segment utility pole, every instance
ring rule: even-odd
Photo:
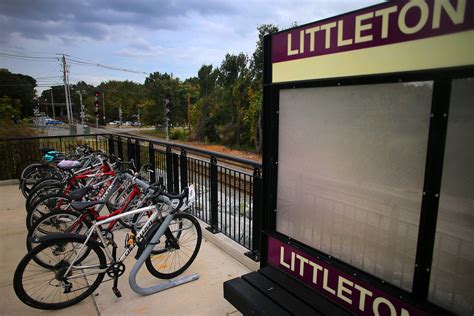
[[[71,96],[71,92],[69,83],[69,79],[68,81],[67,87],[68,91],[68,96],[70,109],[71,117],[72,122],[74,123],[74,119],[72,105]]]
[[[67,76],[67,72],[66,59],[64,54],[62,54],[62,62],[63,76],[63,80],[65,92],[65,98],[67,113],[68,119],[68,123],[71,127],[72,121],[72,116],[70,102],[69,93]]]
[[[54,121],[55,119],[55,111],[54,100],[53,93],[53,89],[52,86],[50,91],[51,95],[51,101],[53,116]]]

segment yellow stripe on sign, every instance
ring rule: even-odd
[[[292,81],[329,78],[397,72],[474,65],[474,30],[464,32],[425,39],[370,48],[328,55],[318,56],[285,62],[273,63],[272,68],[273,74],[272,83]]]

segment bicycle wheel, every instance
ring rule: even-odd
[[[58,210],[44,215],[37,220],[27,235],[26,244],[28,251],[30,251],[39,244],[38,238],[54,233],[64,233],[85,235],[91,225],[90,221],[84,221],[80,219],[81,214],[77,212],[65,210]],[[41,266],[52,270],[55,267],[48,264],[49,257],[44,258],[37,255],[32,259]]]
[[[97,242],[91,241],[84,245],[86,236],[59,234],[57,238],[46,241],[28,253],[20,262],[15,272],[13,283],[16,295],[25,304],[35,308],[48,310],[64,308],[76,304],[92,293],[100,285],[106,273],[99,270],[106,268],[106,257]],[[50,263],[55,269],[46,269],[38,265],[33,258],[41,253],[50,258]],[[81,262],[74,261],[74,265],[66,275],[67,270],[76,256],[81,256],[86,249],[89,253]]]
[[[28,209],[26,219],[26,226],[29,232],[30,231],[35,222],[42,216],[54,210],[63,210],[68,209],[71,201],[66,195],[60,194],[55,194],[53,195],[49,195],[37,201],[32,207]]]
[[[21,181],[24,177],[24,176],[35,168],[39,166],[43,166],[47,164],[40,162],[36,161],[32,161],[32,162],[23,167],[20,173],[19,180]]]
[[[34,186],[30,191],[28,196],[25,201],[25,211],[32,207],[39,199],[43,198],[47,195],[63,193],[65,189],[64,188],[64,184],[53,182],[55,181],[60,181],[56,179],[46,179],[46,181],[42,182],[40,186]]]
[[[164,235],[160,238],[159,242],[155,247],[152,254],[146,259],[146,266],[149,272],[155,277],[163,279],[171,279],[183,273],[192,263],[198,254],[200,247],[202,238],[202,234],[200,226],[197,220],[191,215],[183,213],[177,213]]]
[[[140,217],[138,217],[136,213],[135,215],[131,215],[123,217],[119,219],[118,218],[118,223],[123,227],[127,229],[132,229],[132,227],[134,227],[134,224],[138,224],[134,228],[141,228],[142,226],[148,218],[149,217],[144,214],[144,220],[141,224],[137,223],[136,223],[135,219]],[[132,200],[128,206],[122,213],[123,214],[124,214],[133,210],[137,208],[137,206],[140,202],[140,197],[137,196]],[[107,204],[107,207],[110,213],[111,213],[115,210],[111,210]]]
[[[36,182],[42,179],[47,178],[61,178],[60,172],[54,167],[46,165],[38,166],[33,168],[30,172],[26,173],[21,180],[20,187],[23,195],[26,197],[28,196],[30,190]]]

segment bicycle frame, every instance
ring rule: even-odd
[[[97,222],[93,224],[88,233],[85,241],[70,264],[64,275],[68,275],[68,274],[72,268],[86,269],[97,268],[97,266],[74,266],[74,264],[89,240],[94,233],[95,232],[103,245],[107,258],[109,262],[106,268],[102,268],[97,271],[75,275],[67,279],[73,279],[89,275],[106,272],[111,264],[109,263],[123,262],[128,256],[137,244],[138,243],[142,242],[145,235],[149,230],[156,219],[161,215],[160,210],[154,205],[133,210],[122,214],[119,214]],[[107,243],[102,234],[101,226],[117,220],[123,217],[143,213],[152,211],[152,214],[144,225],[137,234],[132,244],[127,246],[117,261],[116,261],[108,248]],[[173,213],[169,212],[168,216],[174,217]]]
[[[76,172],[74,172],[73,176],[69,179],[68,184],[63,194],[68,194],[72,186],[76,185],[76,186],[80,184],[79,180],[90,179],[85,185],[89,185],[96,177],[107,176],[115,176],[115,171],[111,170],[107,164],[98,164],[100,165],[95,165],[90,168],[82,169]]]

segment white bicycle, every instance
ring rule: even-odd
[[[150,199],[154,204],[111,217],[93,224],[86,235],[54,233],[38,239],[39,245],[30,251],[20,262],[14,274],[14,290],[19,299],[29,306],[40,309],[60,309],[76,304],[92,293],[102,282],[113,280],[113,291],[119,298],[121,294],[117,287],[119,278],[125,271],[124,261],[135,247],[138,246],[136,260],[151,241],[154,249],[145,261],[148,271],[157,278],[168,279],[178,276],[190,266],[199,252],[202,236],[200,225],[194,217],[185,212],[195,200],[195,191],[193,185],[186,187],[180,195],[174,195],[162,192],[159,187],[147,186],[155,192]],[[120,218],[131,215],[138,216],[148,215],[148,219],[138,231],[133,227],[125,239],[125,249],[117,260],[117,246],[112,232],[101,228],[102,226]],[[51,269],[38,265],[34,258],[41,255],[42,261],[48,260],[47,265],[55,268]],[[140,222],[137,218],[134,222]],[[104,281],[106,274],[108,279]]]

